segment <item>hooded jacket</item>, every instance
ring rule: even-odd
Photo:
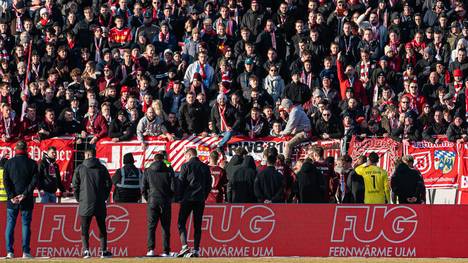
[[[324,176],[322,174],[310,160],[304,162],[300,170],[296,176],[296,193],[300,203],[327,203],[327,200],[325,200],[326,192],[326,185]]]
[[[241,165],[236,167],[231,178],[229,178],[228,185],[228,203],[256,203],[257,199],[254,193],[254,184],[257,172],[255,163],[253,157],[249,156],[245,156],[243,161]]]
[[[284,202],[285,183],[285,179],[282,174],[278,172],[274,166],[268,166],[258,174],[254,182],[254,188],[256,197],[259,202],[263,202],[268,199],[274,203],[279,203]]]
[[[406,198],[415,197],[417,198],[416,203],[421,203],[421,201],[425,201],[426,192],[423,178],[420,172],[416,170],[411,168],[405,163],[400,163],[396,168],[391,178],[391,186],[392,190],[398,198],[400,204],[404,203],[408,203]]]
[[[182,165],[179,178],[179,195],[181,198],[181,202],[197,202],[204,203],[208,196],[211,191],[212,179],[209,167],[208,165],[200,161],[197,157],[192,157],[189,161]]]
[[[90,216],[104,213],[106,215],[106,201],[109,197],[112,185],[112,182],[108,171],[106,167],[100,163],[99,159],[95,158],[90,158],[83,161],[83,163],[76,168],[73,177],[73,183],[75,199],[79,202],[79,216]]]
[[[174,194],[175,188],[174,184],[175,182],[174,171],[163,162],[161,161],[155,161],[145,170],[143,178],[143,182],[142,193],[145,199],[148,203],[150,207],[154,207],[157,205],[170,204],[172,200]]]

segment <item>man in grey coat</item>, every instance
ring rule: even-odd
[[[310,136],[311,128],[311,124],[309,119],[307,115],[300,104],[294,105],[292,101],[288,99],[282,99],[281,106],[289,113],[289,117],[285,129],[280,133],[284,136],[291,136],[292,138],[287,142],[285,146],[285,150],[284,154],[286,158],[290,158],[293,148],[299,144],[307,140]]]
[[[108,170],[95,156],[95,149],[89,149],[85,151],[85,159],[82,164],[77,167],[74,174],[73,179],[74,194],[76,199],[79,203],[79,212],[81,223],[83,254],[83,258],[90,258],[91,256],[89,249],[89,229],[93,215],[95,217],[99,228],[99,236],[101,248],[101,258],[107,258],[113,256],[107,249],[107,232],[105,222],[107,213],[106,208],[106,201],[109,197],[112,185],[112,182]]]

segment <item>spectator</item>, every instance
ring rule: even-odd
[[[185,103],[180,107],[179,112],[179,120],[180,126],[184,134],[200,134],[204,132],[206,136],[207,135],[206,131],[206,127],[204,125],[203,118],[206,118],[206,112],[204,112],[202,106],[196,99],[194,93],[188,93],[186,96]]]
[[[50,109],[46,109],[45,117],[43,122],[39,125],[39,129],[38,134],[40,139],[42,140],[55,137],[60,135],[61,133],[60,128],[55,116],[55,112],[52,109],[48,108]]]
[[[2,116],[0,118],[0,133],[2,141],[5,142],[10,141],[16,139],[19,135],[20,130],[20,126],[17,119],[15,115],[12,111],[12,109],[10,105],[3,103],[1,107],[2,112]]]
[[[449,141],[459,143],[463,143],[467,141],[468,141],[468,130],[466,126],[466,122],[463,120],[463,116],[459,113],[456,113],[453,121],[448,127],[446,135],[447,135]]]
[[[141,201],[141,197],[142,181],[142,174],[140,170],[134,166],[135,161],[132,153],[126,153],[123,157],[123,166],[115,171],[114,175],[112,177],[112,182],[115,187],[113,198],[114,202],[121,203],[136,203]]]
[[[240,119],[241,117],[238,111],[233,107],[227,103],[227,97],[223,94],[219,94],[216,99],[216,104],[213,105],[211,112],[211,122],[213,123],[213,127],[212,132],[216,133],[223,136],[223,138],[220,142],[218,146],[218,150],[222,151],[225,144],[229,141],[231,137],[239,133],[243,129],[242,124],[243,123]]]
[[[56,203],[56,193],[59,189],[61,194],[66,191],[62,183],[59,166],[56,162],[57,156],[57,148],[53,147],[49,147],[46,153],[44,153],[43,157],[39,164],[38,177],[38,188],[40,192],[41,203]]]
[[[81,137],[84,138],[90,137],[91,138],[89,142],[91,144],[95,144],[98,140],[102,138],[108,134],[108,126],[106,121],[102,115],[98,111],[97,103],[95,104],[90,104],[88,108],[87,114],[85,116],[83,120],[83,129],[81,133]]]
[[[296,179],[295,192],[297,199],[299,203],[325,203],[328,201],[325,199],[326,185],[324,178],[322,174],[316,167],[310,159],[306,159],[303,163],[296,175]]]
[[[308,138],[311,131],[311,126],[310,121],[304,111],[300,105],[293,105],[292,101],[288,99],[282,99],[281,105],[289,115],[288,121],[286,126],[282,132],[282,135],[289,135],[293,137],[288,141],[286,145],[284,154],[286,158],[291,158],[292,149],[297,145],[304,141]]]
[[[109,137],[112,138],[112,142],[126,141],[130,140],[135,135],[135,131],[136,127],[129,121],[127,113],[123,111],[119,111],[116,118],[112,121],[109,127]]]
[[[250,116],[246,118],[245,124],[246,122],[246,129],[249,137],[252,138],[266,137],[268,134],[268,124],[261,114],[261,112],[259,108],[253,107],[250,112]]]
[[[396,168],[391,178],[391,185],[392,191],[396,196],[399,204],[424,204],[426,199],[426,192],[423,178],[420,172],[413,167],[414,159],[412,155],[403,156],[402,161]]]
[[[138,123],[136,131],[138,140],[143,148],[146,149],[148,145],[144,138],[147,136],[158,136],[162,135],[168,139],[168,140],[172,140],[172,135],[168,134],[162,118],[156,117],[154,109],[151,106],[147,111],[145,115]]]

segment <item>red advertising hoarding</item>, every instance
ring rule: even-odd
[[[468,207],[461,205],[426,205],[414,206],[374,205],[345,206],[329,205],[268,205],[258,204],[246,205],[242,204],[230,205],[206,205],[203,221],[201,255],[207,257],[280,256],[359,257],[468,257],[468,251],[465,246],[468,241],[468,230],[465,226],[468,215]],[[32,225],[31,251],[34,256],[45,257],[81,257],[81,243],[79,219],[77,205],[54,205],[36,205]],[[146,206],[141,204],[129,205],[112,204],[108,208],[107,221],[109,248],[116,256],[123,257],[143,256],[146,252]],[[172,234],[171,245],[173,252],[180,249],[177,231],[177,223],[178,206],[174,205],[172,220]],[[98,239],[97,227],[93,221],[91,237],[92,254],[97,255]],[[17,224],[15,249],[18,254],[21,250],[21,224]],[[0,242],[0,253],[5,254],[5,245],[3,237]],[[0,217],[0,228],[2,232],[5,227],[5,217]],[[160,237],[157,236],[157,252],[161,251]],[[189,230],[190,245],[193,240],[193,230]],[[5,211],[4,203],[0,210]]]

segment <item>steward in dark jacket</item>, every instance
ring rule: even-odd
[[[297,196],[300,203],[326,203],[329,201],[325,199],[327,189],[324,176],[322,174],[314,165],[311,160],[306,160],[303,164],[300,170],[296,176],[296,185]]]
[[[142,193],[145,199],[148,203],[147,215],[148,231],[148,244],[147,244],[149,256],[154,255],[155,241],[155,233],[158,221],[161,219],[163,243],[163,250],[165,254],[170,254],[170,236],[171,214],[171,203],[174,193],[174,171],[163,162],[163,155],[159,154],[155,156],[155,161],[145,170],[143,180]]]
[[[393,193],[398,197],[398,203],[403,204],[413,203],[420,204],[425,201],[425,194],[426,196],[424,181],[421,173],[417,170],[409,167],[409,165],[403,162],[397,166],[391,178],[391,186]],[[407,156],[403,157],[403,159],[410,159],[411,164],[413,163],[413,159]],[[412,200],[412,198],[416,198]]]
[[[113,198],[115,202],[130,203],[138,203],[141,199],[141,190],[142,174],[138,168],[134,164],[134,159],[132,153],[126,153],[123,157],[123,162],[124,166],[116,170],[114,176],[112,177],[112,181],[115,187]]]
[[[347,194],[346,198],[349,202],[350,203],[364,203],[364,195],[365,191],[364,186],[364,182],[363,177],[359,175],[353,170],[349,173],[346,184],[349,190],[348,195],[349,193],[349,197]]]
[[[237,167],[233,174],[231,178],[228,178],[227,194],[229,203],[255,203],[257,200],[254,193],[254,184],[257,172],[255,163],[253,157],[249,156],[245,156],[241,165]]]
[[[60,171],[55,159],[51,156],[46,153],[44,153],[43,157],[39,164],[38,185],[39,190],[42,190],[48,193],[55,194],[58,188],[62,192],[66,191],[65,190],[61,180]]]
[[[254,186],[255,194],[257,198],[258,202],[271,203],[279,203],[284,202],[285,182],[283,175],[277,171],[275,167],[277,156],[267,156],[267,162],[268,166],[263,170],[259,172],[254,182]]]
[[[107,251],[107,231],[105,221],[107,213],[106,208],[106,201],[109,197],[112,186],[112,182],[108,170],[95,156],[95,150],[90,149],[85,151],[85,160],[75,170],[73,178],[74,195],[79,204],[79,214],[81,218],[81,224],[83,252],[83,256],[89,256],[89,229],[93,215],[95,217],[98,225],[100,234],[99,235],[101,250],[104,256],[109,256],[110,252]]]

